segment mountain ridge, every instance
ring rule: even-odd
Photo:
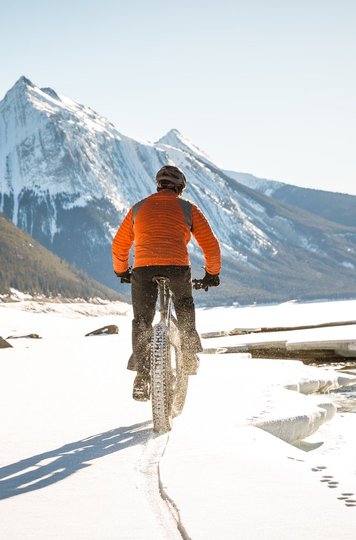
[[[356,266],[356,227],[339,224],[285,202],[279,201],[239,182],[228,175],[210,160],[207,155],[175,129],[171,130],[156,143],[143,143],[121,134],[111,122],[88,107],[77,103],[51,89],[42,90],[22,77],[0,103],[0,211],[47,248],[110,287],[117,287],[111,264],[111,240],[126,212],[137,201],[155,191],[155,173],[163,164],[175,164],[185,172],[189,182],[184,196],[199,206],[206,215],[219,239],[223,254],[222,285],[206,297],[209,302],[281,301],[291,298],[341,294],[350,295],[355,290],[356,280],[353,270]],[[198,246],[193,242],[190,251],[194,271],[198,272],[204,263]],[[302,280],[297,262],[302,261]]]
[[[0,257],[1,261],[0,272],[0,294],[8,296],[13,288],[25,293],[72,299],[81,298],[88,300],[95,298],[100,298],[110,300],[120,300],[120,294],[98,283],[82,272],[72,267],[42,246],[26,233],[20,230],[0,212]]]
[[[356,227],[356,195],[341,192],[337,192],[296,186],[283,182],[261,178],[245,173],[240,173],[233,171],[223,171],[229,176],[237,181],[278,201],[283,202],[308,211],[321,216],[328,220],[348,226]]]

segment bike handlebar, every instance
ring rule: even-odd
[[[209,287],[204,281],[203,279],[193,279],[192,281],[192,285],[195,290],[199,290],[202,289],[206,291],[208,291]],[[121,283],[127,284],[131,284],[131,274],[130,272],[127,276],[123,277],[120,278]],[[156,280],[156,277],[154,277],[153,280]]]
[[[192,280],[193,288],[197,290],[203,289],[206,291],[208,291],[209,286],[205,284],[203,280],[204,279],[194,279]]]

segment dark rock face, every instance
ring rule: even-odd
[[[16,336],[18,335],[12,336],[8,336],[7,339],[19,339],[23,338],[36,339],[42,339],[42,337],[35,333],[32,333],[27,335],[22,335]]]
[[[118,326],[114,325],[109,325],[90,332],[85,335],[85,337],[92,336],[103,335],[107,335],[118,334],[119,330]]]
[[[0,348],[12,348],[12,345],[10,344],[4,339],[0,336]]]

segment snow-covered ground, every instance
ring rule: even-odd
[[[38,333],[43,339],[11,339],[12,349],[0,349],[1,392],[0,397],[0,537],[6,540],[20,540],[215,539],[269,540],[284,539],[354,539],[356,527],[356,418],[353,413],[335,412],[341,396],[332,390],[351,383],[356,373],[343,374],[333,369],[308,367],[297,361],[258,359],[236,354],[202,355],[199,374],[191,379],[185,408],[169,435],[153,435],[151,427],[150,403],[137,403],[131,399],[132,372],[125,370],[130,350],[131,307],[120,303],[94,305],[33,302],[28,300],[0,305],[0,333],[2,337]],[[267,307],[204,309],[196,312],[199,332],[241,327],[280,326],[354,320],[355,301],[298,305],[293,303]],[[119,335],[83,337],[87,333],[106,324],[118,324]],[[222,345],[237,337],[230,336],[213,340]],[[339,329],[330,328],[328,336],[336,336]],[[209,347],[212,340],[204,340],[204,346]]]

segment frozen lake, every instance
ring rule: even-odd
[[[130,350],[130,307],[124,304],[84,305],[23,302],[0,305],[1,336],[38,333],[43,339],[12,339],[13,348],[0,350],[0,370],[2,385],[0,396],[0,516],[2,536],[8,540],[50,540],[179,539],[208,540],[245,538],[249,540],[306,539],[354,540],[356,527],[356,432],[354,409],[354,387],[340,389],[340,385],[350,384],[354,376],[331,368],[312,367],[293,360],[251,359],[249,355],[229,354],[201,355],[201,365],[198,375],[191,378],[185,409],[168,435],[154,436],[152,432],[150,404],[134,402],[131,398],[133,374],[125,369]],[[321,322],[326,319],[345,320],[355,312],[356,301],[300,305],[293,303],[279,306],[198,310],[197,316],[199,332],[276,323]],[[84,337],[86,333],[106,324],[118,324],[120,335]],[[221,344],[227,343],[230,337],[221,337]]]

